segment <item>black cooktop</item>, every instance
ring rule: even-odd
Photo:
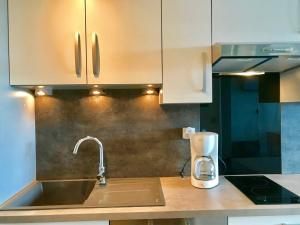
[[[234,185],[242,192],[252,201],[256,204],[259,205],[283,204],[300,204],[300,197],[283,187],[264,176],[226,176],[224,177]]]

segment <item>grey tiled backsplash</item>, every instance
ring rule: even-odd
[[[108,177],[137,177],[160,176],[173,176],[178,175],[183,163],[190,155],[189,141],[181,139],[181,128],[187,126],[200,127],[200,105],[159,105],[157,96],[151,96],[141,95],[142,90],[114,90],[107,92],[107,96],[89,96],[87,91],[71,91],[56,91],[52,97],[36,97],[37,179],[46,179],[92,178],[97,175],[99,157],[98,146],[92,142],[86,142],[82,144],[77,155],[72,154],[74,145],[79,139],[88,135],[98,137],[103,143]],[[187,175],[189,172],[189,166],[187,166]]]

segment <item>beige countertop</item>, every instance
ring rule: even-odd
[[[7,211],[0,211],[0,223],[6,222],[10,223],[19,222],[48,222],[65,221],[88,220],[114,220],[137,219],[181,218],[190,218],[205,215],[248,216],[253,215],[287,215],[300,214],[300,204],[290,205],[256,205],[252,202],[228,181],[224,178],[220,176],[220,184],[216,187],[212,189],[198,189],[191,186],[189,178],[171,177],[162,177],[161,182],[164,195],[166,202],[166,206],[144,207],[101,208],[65,209],[39,210]],[[298,175],[266,175],[271,179],[295,193],[300,195],[300,174]]]

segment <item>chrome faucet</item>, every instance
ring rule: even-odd
[[[80,146],[84,141],[91,140],[95,141],[99,146],[99,151],[100,155],[99,162],[99,172],[97,176],[97,178],[99,182],[100,185],[104,185],[106,184],[105,173],[105,169],[103,161],[103,146],[101,142],[97,138],[89,136],[86,137],[81,139],[76,143],[76,144],[74,148],[73,154],[77,154],[78,150]]]

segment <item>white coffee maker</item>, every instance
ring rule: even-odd
[[[191,181],[192,185],[198,188],[212,188],[218,185],[219,181],[218,158],[218,134],[210,132],[197,132],[191,135],[190,141],[191,151]]]

